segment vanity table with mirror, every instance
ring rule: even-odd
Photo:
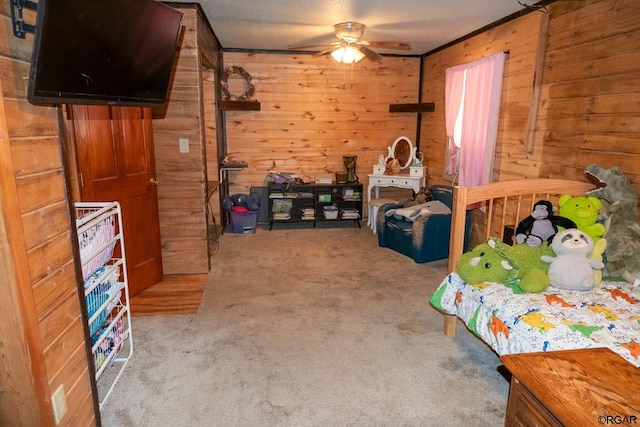
[[[416,153],[417,149],[407,137],[401,136],[395,140],[392,146],[388,147],[388,153],[387,157],[381,156],[379,164],[374,166],[374,173],[368,175],[369,180],[368,187],[368,208],[369,222],[375,234],[375,218],[378,208],[383,202],[379,197],[379,189],[382,187],[388,187],[412,189],[414,193],[418,193],[421,188],[426,185],[425,169],[421,162],[419,166],[415,165],[418,159]],[[400,173],[394,174],[384,174],[384,166],[394,159],[398,161]],[[372,189],[376,195],[372,200]]]

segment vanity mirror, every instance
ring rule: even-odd
[[[405,136],[399,136],[394,142],[391,147],[388,147],[388,155],[385,161],[389,162],[389,159],[397,159],[401,170],[402,169],[405,169],[410,166],[413,162],[416,153],[416,149],[410,139]]]
[[[399,136],[388,149],[388,154],[385,158],[383,155],[380,156],[378,165],[374,165],[374,173],[391,175],[400,173],[401,170],[410,167],[416,158],[416,149],[410,139],[405,136]]]

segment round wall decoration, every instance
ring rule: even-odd
[[[232,67],[225,68],[221,77],[221,88],[224,99],[234,101],[243,101],[250,100],[253,96],[255,92],[255,85],[253,84],[251,75],[240,66],[230,66]],[[240,95],[230,94],[228,80],[233,75],[237,75],[244,80],[244,92]]]

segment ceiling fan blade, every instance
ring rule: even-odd
[[[318,52],[312,55],[312,57],[318,57],[332,52],[336,50],[336,47],[334,46],[332,47]]]
[[[411,46],[408,42],[392,41],[367,41],[367,45],[374,48],[390,49],[395,50],[411,50]]]
[[[335,49],[335,47],[339,45],[339,43],[335,43],[327,44],[329,43],[324,43],[322,44],[317,44],[295,45],[290,45],[289,44],[288,49],[293,50],[303,50],[315,48],[323,48],[328,49],[330,46]]]
[[[377,53],[374,51],[363,45],[359,45],[358,47],[361,52],[369,59],[373,61],[378,61],[382,59],[382,56]]]

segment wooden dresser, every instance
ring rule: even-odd
[[[505,426],[562,426],[640,425],[640,370],[607,348],[590,349],[505,355],[500,358],[502,362],[512,375],[511,385],[506,414]]]

